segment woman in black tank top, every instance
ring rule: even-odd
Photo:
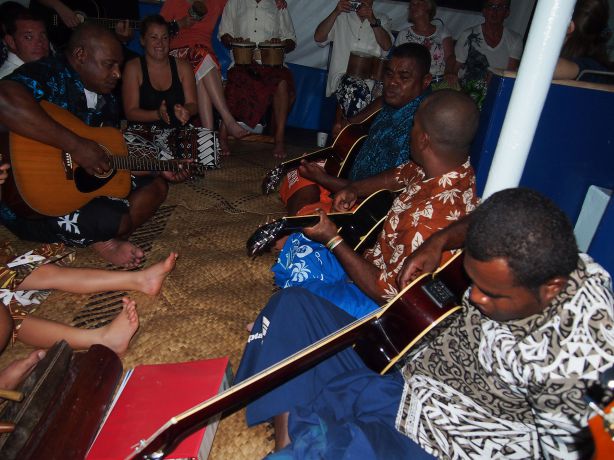
[[[162,17],[157,15],[147,17],[143,22],[141,42],[145,51],[145,56],[131,60],[127,63],[124,70],[122,91],[124,108],[127,119],[132,122],[152,124],[162,127],[178,127],[186,124],[198,110],[196,99],[196,87],[192,70],[190,64],[186,61],[169,57],[169,34],[168,25]]]

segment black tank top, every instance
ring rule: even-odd
[[[172,80],[169,88],[163,91],[159,91],[153,88],[150,82],[145,57],[140,57],[141,66],[143,77],[143,81],[139,89],[140,103],[140,108],[147,110],[158,110],[163,100],[166,100],[167,109],[170,117],[172,127],[182,126],[175,116],[173,108],[175,104],[184,104],[185,101],[181,82],[178,75],[177,66],[175,58],[170,58],[170,64]],[[155,123],[160,126],[169,126],[162,122]]]

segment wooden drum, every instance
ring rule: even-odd
[[[346,74],[362,79],[369,79],[371,75],[374,56],[364,53],[355,51],[350,53]]]
[[[276,43],[262,42],[257,45],[260,51],[262,65],[273,66],[282,66],[284,61],[284,57],[285,45],[282,43]]]
[[[238,65],[248,65],[252,63],[253,55],[256,45],[254,42],[232,42],[231,45],[232,52],[235,64]]]

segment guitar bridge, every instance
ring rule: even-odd
[[[452,291],[439,279],[435,278],[424,284],[421,288],[428,296],[433,302],[436,305],[441,309],[445,308],[451,304],[454,304],[456,301],[455,297]]]
[[[64,168],[65,176],[67,180],[74,180],[73,167],[73,163],[71,155],[67,152],[62,152],[62,163]]]

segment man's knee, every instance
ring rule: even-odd
[[[296,215],[304,206],[315,203],[320,202],[320,187],[316,184],[311,184],[301,188],[292,194],[288,199],[286,205],[289,215]]]

